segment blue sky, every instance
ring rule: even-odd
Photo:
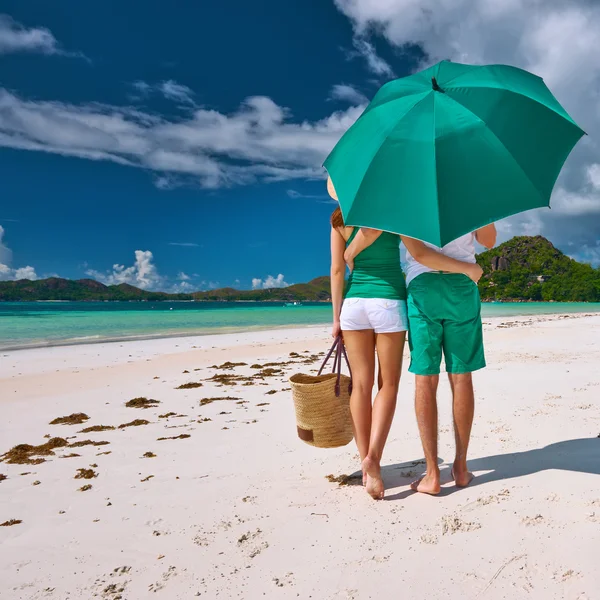
[[[490,1],[452,7],[434,0],[264,0],[258,4],[235,0],[216,2],[145,2],[143,12],[132,3],[95,3],[4,0],[0,20],[0,172],[2,191],[0,202],[0,279],[56,274],[70,279],[91,276],[109,283],[124,281],[151,289],[187,290],[226,286],[249,288],[307,281],[328,271],[328,217],[333,207],[325,195],[321,161],[382,83],[443,57],[470,62],[507,62],[539,72],[589,136],[573,154],[555,192],[552,211],[537,211],[500,223],[501,236],[543,233],[568,254],[595,264],[600,263],[600,160],[594,134],[599,132],[597,106],[600,66],[592,57],[600,40],[600,12],[585,0],[576,0],[567,8],[534,6],[525,0],[511,0],[510,15]]]

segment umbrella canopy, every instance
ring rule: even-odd
[[[474,66],[444,61],[419,73],[387,83],[382,87],[357,121],[343,136],[324,163],[337,193],[346,225],[371,227],[404,235],[442,246],[462,235],[499,219],[530,209],[549,206],[552,189],[567,157],[584,133],[562,107],[539,77],[518,68],[502,65]]]

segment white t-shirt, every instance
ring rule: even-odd
[[[470,233],[460,237],[441,248],[425,242],[425,245],[447,256],[463,262],[476,263],[475,254],[475,233]],[[415,278],[423,273],[434,271],[415,260],[407,249],[404,268],[406,275],[406,284],[408,285]]]

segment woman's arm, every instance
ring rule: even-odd
[[[422,242],[413,238],[400,236],[410,254],[421,264],[431,269],[439,271],[444,271],[452,273],[461,273],[466,275],[477,284],[483,273],[481,267],[475,263],[468,263],[456,260],[441,253],[427,246]]]
[[[491,224],[476,230],[475,235],[478,242],[485,247],[489,249],[493,248],[495,246],[497,235],[495,224]]]
[[[344,255],[344,259],[350,270],[352,272],[354,268],[354,260],[357,255],[376,241],[383,231],[367,228],[360,228],[350,245],[346,249]]]
[[[344,261],[344,254],[346,243],[344,239],[337,229],[331,228],[331,270],[330,275],[331,291],[331,295],[333,310],[333,327],[332,334],[335,339],[341,332],[340,321],[340,317],[343,299],[345,273],[346,265]]]

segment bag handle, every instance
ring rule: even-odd
[[[348,392],[352,394],[352,374],[342,337],[340,334],[335,340],[318,372],[319,377],[321,375],[327,363],[335,351],[332,373],[337,374],[335,389],[335,393],[336,397],[339,397],[340,393],[341,371],[342,361],[342,355],[346,363],[350,376],[351,380],[348,387]]]

